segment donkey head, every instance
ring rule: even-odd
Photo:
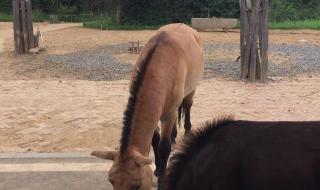
[[[95,151],[90,154],[103,159],[113,160],[113,164],[109,172],[109,181],[113,186],[114,190],[149,190],[152,188],[153,174],[151,169],[149,165],[152,163],[152,160],[144,156],[137,152],[126,153],[125,155],[120,155],[119,151]]]

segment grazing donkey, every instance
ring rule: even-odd
[[[215,122],[207,123],[199,130],[190,134],[177,152],[173,154],[169,162],[168,173],[163,185],[165,190],[300,190],[304,189],[313,190],[320,190],[320,121],[310,122],[278,122],[234,121],[228,118]]]
[[[202,46],[202,41],[198,33],[187,25],[181,24],[171,24],[161,28],[159,32],[145,45],[137,61],[132,77],[130,85],[130,95],[124,116],[122,136],[119,151],[93,151],[92,155],[105,159],[114,160],[113,165],[109,173],[109,179],[115,190],[132,190],[136,189],[145,190],[150,190],[152,185],[152,172],[149,166],[152,162],[149,156],[150,148],[152,143],[155,150],[157,171],[154,173],[159,175],[159,183],[165,175],[167,162],[171,149],[171,136],[173,129],[177,127],[178,119],[179,107],[183,107],[186,123],[185,121],[186,134],[190,131],[191,126],[190,119],[190,110],[195,89],[201,79],[204,68],[204,62]],[[158,121],[161,121],[161,136],[156,129]]]

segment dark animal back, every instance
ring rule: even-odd
[[[305,189],[320,189],[320,166],[319,162],[320,156],[320,122],[265,122],[243,121],[230,121],[216,125],[208,124],[189,139],[187,140],[178,153],[175,153],[170,162],[169,171],[166,185],[168,190],[178,190],[182,189],[187,190],[208,189],[213,190],[217,189],[236,190],[243,189],[247,190],[288,189],[292,190]]]
[[[176,151],[172,156],[168,168],[169,174],[168,174],[165,187],[171,190],[175,189],[177,184],[181,177],[184,172],[186,164],[198,153],[203,146],[207,144],[207,143],[217,130],[230,123],[234,122],[231,116],[230,116],[216,120],[211,121],[213,122],[207,122],[198,130],[189,135],[180,146],[178,151]]]

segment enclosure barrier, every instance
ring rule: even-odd
[[[21,54],[28,53],[30,49],[35,48],[35,41],[33,33],[32,14],[31,0],[13,0],[12,2],[13,12],[14,20],[13,18],[14,32],[14,43],[15,51],[19,54]]]
[[[136,41],[130,41],[129,44],[128,52],[133,53],[140,53],[141,50],[144,46],[140,43],[142,42]]]
[[[241,79],[249,79],[250,81],[254,81],[258,80],[265,81],[267,80],[268,60],[268,22],[269,0],[240,0],[240,35],[241,57]]]
[[[227,18],[218,18],[215,17],[211,18],[193,18],[191,19],[192,27],[198,30],[203,31],[217,30],[220,29],[226,30],[234,28],[237,26],[237,19]]]

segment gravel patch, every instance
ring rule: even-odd
[[[98,81],[103,80],[116,80],[129,79],[133,66],[127,63],[121,63],[113,57],[113,53],[122,52],[127,50],[127,46],[123,44],[119,44],[117,45],[100,47],[94,50],[82,51],[69,54],[61,55],[51,55],[47,57],[46,62],[50,67],[54,67],[65,71],[66,72],[71,73],[75,75],[77,79],[82,79]]]
[[[320,46],[316,45],[308,44],[271,44],[269,51],[270,52],[269,69],[268,75],[271,77],[285,77],[289,76],[292,77],[297,76],[303,74],[307,74],[311,75],[320,73]],[[237,64],[236,60],[239,55],[240,54],[234,55],[233,51],[240,52],[238,43],[230,44],[219,44],[212,43],[208,44],[205,44],[205,50],[206,54],[213,51],[221,49],[233,52],[229,55],[222,59],[217,59],[213,58],[209,59],[206,59],[205,71],[204,78],[212,78],[221,77],[233,79],[239,79],[240,71],[240,60]],[[280,57],[280,60],[276,59]]]
[[[102,46],[96,49],[61,55],[48,55],[46,59],[45,67],[52,69],[57,69],[64,72],[73,74],[77,79],[94,80],[116,80],[129,79],[133,66],[127,63],[121,63],[113,57],[114,53],[127,53],[127,44],[119,44],[117,45]],[[294,77],[303,74],[311,75],[320,73],[320,46],[308,44],[271,44],[270,49],[269,71],[268,73],[271,78],[284,77]],[[205,52],[206,60],[204,78],[225,78],[233,80],[239,79],[240,71],[240,61],[236,62],[240,52],[238,43],[205,43]],[[209,55],[219,50],[219,51],[225,52],[217,58]]]
[[[279,45],[275,45],[271,46],[271,51],[274,52],[279,52],[289,59],[289,61],[283,63],[283,65],[287,65],[289,66],[287,70],[282,69],[279,73],[279,75],[291,75],[295,76],[301,74],[318,74],[320,71],[320,46],[317,45],[307,44],[300,45],[294,44],[289,45],[285,44],[281,44]],[[278,73],[273,73],[274,69],[275,71],[274,65],[276,65],[271,63],[270,68],[269,67],[271,74],[275,75]]]

